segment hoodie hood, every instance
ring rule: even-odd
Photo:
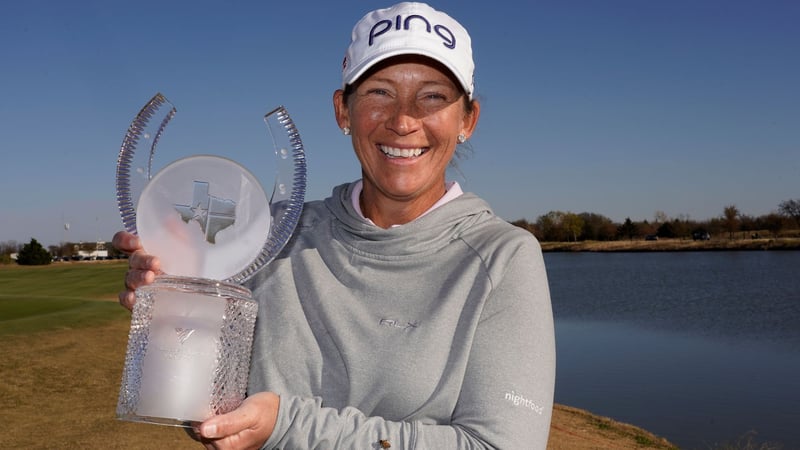
[[[335,187],[331,196],[324,201],[324,205],[339,223],[340,227],[333,227],[334,236],[357,252],[372,255],[382,258],[399,258],[417,256],[437,251],[477,224],[489,220],[494,216],[488,204],[474,194],[467,192],[417,219],[409,223],[384,229],[364,221],[354,209],[351,200],[352,191],[355,183],[349,183]]]

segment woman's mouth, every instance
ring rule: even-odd
[[[406,158],[417,157],[421,155],[428,150],[425,148],[396,148],[384,145],[379,145],[379,149],[386,155],[391,158]]]

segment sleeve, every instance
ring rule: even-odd
[[[500,269],[489,271],[495,285],[485,305],[474,339],[460,397],[453,418],[453,423],[477,434],[496,448],[546,449],[552,413],[555,379],[555,341],[553,319],[548,282],[540,247],[535,239],[528,238],[509,260],[502,264]],[[419,448],[437,448],[421,438]]]
[[[462,388],[450,424],[442,425],[419,422],[390,421],[379,417],[368,417],[355,408],[332,409],[322,406],[321,399],[282,395],[275,431],[262,448],[353,449],[382,449],[381,443],[389,443],[391,449],[465,449],[506,448],[546,449],[551,420],[555,379],[555,341],[551,303],[543,259],[538,241],[527,239],[506,261],[488,272],[493,286],[475,330]]]

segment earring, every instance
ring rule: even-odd
[[[460,144],[462,144],[466,142],[467,138],[465,134],[463,133],[462,133],[457,136],[457,142]]]
[[[343,135],[347,136],[350,135],[350,128],[348,127],[343,127],[342,130]]]

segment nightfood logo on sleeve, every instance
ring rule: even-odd
[[[526,398],[512,390],[512,391],[505,393],[505,400],[512,402],[514,406],[519,406],[531,409],[535,412],[540,415],[543,413],[543,407],[537,405],[531,400]]]

